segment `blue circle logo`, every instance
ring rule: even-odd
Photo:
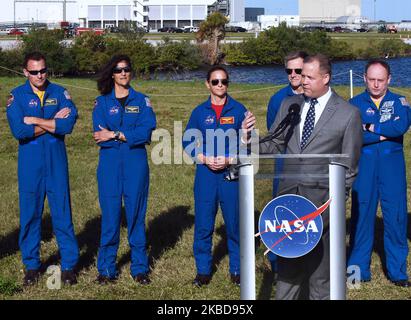
[[[258,235],[268,249],[265,254],[271,251],[277,255],[286,258],[297,258],[305,255],[314,249],[320,240],[323,232],[323,223],[321,215],[328,207],[331,200],[328,200],[325,204],[318,208],[310,201],[304,197],[297,195],[288,194],[276,198],[270,201],[265,207],[260,215],[259,224],[259,231]]]

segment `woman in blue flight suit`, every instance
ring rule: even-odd
[[[100,153],[97,174],[99,198],[102,214],[101,238],[97,265],[99,274],[97,281],[102,284],[116,280],[118,276],[116,265],[116,259],[119,242],[122,200],[124,199],[124,204],[128,228],[128,238],[131,251],[131,274],[134,280],[141,284],[150,284],[148,275],[149,269],[146,251],[145,221],[149,186],[149,170],[145,145],[150,142],[152,132],[156,126],[156,118],[151,106],[149,98],[143,94],[135,91],[130,85],[132,67],[129,57],[124,55],[116,55],[103,67],[98,80],[98,88],[102,95],[96,99],[93,114],[94,139],[100,147]]]
[[[212,238],[217,210],[220,203],[226,228],[231,280],[234,284],[240,285],[239,222],[238,189],[238,181],[227,181],[225,178],[228,172],[228,166],[237,155],[239,142],[238,135],[247,111],[245,107],[227,94],[229,78],[227,71],[221,67],[212,67],[208,73],[206,85],[210,92],[210,98],[193,110],[185,131],[183,141],[183,146],[186,152],[191,155],[197,164],[194,187],[195,209],[195,225],[193,251],[196,263],[197,273],[193,283],[198,287],[210,283],[212,268]]]

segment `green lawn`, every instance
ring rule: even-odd
[[[93,283],[97,275],[96,259],[100,230],[100,215],[95,174],[99,151],[92,139],[91,113],[94,99],[98,95],[95,82],[82,79],[58,79],[59,83],[66,84],[79,110],[80,115],[73,134],[66,139],[69,159],[71,192],[74,224],[81,251],[79,285],[59,290],[48,290],[46,284],[48,275],[43,275],[39,284],[32,288],[22,290],[23,268],[18,243],[19,213],[16,169],[17,161],[17,142],[11,137],[4,111],[0,116],[0,196],[0,272],[0,298],[5,299],[224,299],[239,299],[240,290],[229,282],[228,261],[222,217],[218,215],[214,240],[215,273],[210,286],[200,289],[194,288],[191,283],[195,273],[192,245],[194,225],[192,188],[195,166],[185,165],[154,165],[150,161],[150,194],[147,217],[148,252],[150,256],[152,285],[145,287],[137,286],[129,276],[130,259],[125,224],[121,230],[121,242],[118,254],[118,262],[121,273],[118,284],[102,286]],[[184,127],[192,109],[206,98],[207,92],[202,82],[177,82],[138,81],[133,84],[141,91],[150,95],[158,121],[158,128],[171,130],[175,121],[182,121]],[[356,290],[349,290],[348,299],[406,299],[410,297],[410,290],[400,289],[390,284],[383,273],[379,256],[382,246],[382,226],[380,217],[377,224],[377,238],[372,267],[373,281]],[[279,88],[266,85],[243,85],[233,84],[230,88],[233,96],[247,106],[258,118],[258,128],[265,128],[266,106],[270,96]],[[264,249],[260,243],[256,251],[257,299],[273,299],[275,290],[267,261],[263,255]],[[45,207],[41,256],[45,266],[58,263],[56,240],[52,234],[49,210]],[[256,185],[256,210],[261,211],[270,198],[271,182],[257,180]],[[10,89],[23,82],[23,78],[0,78],[0,96],[4,105]],[[405,141],[409,169],[410,165],[410,134]],[[346,98],[350,92],[348,87],[336,87],[337,91]],[[411,89],[402,89],[407,95],[411,101]],[[149,153],[157,143],[153,142],[149,148]],[[356,88],[355,93],[361,92],[362,88]],[[409,195],[410,200],[410,180],[408,179]]]

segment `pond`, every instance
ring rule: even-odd
[[[230,76],[231,82],[238,83],[269,84],[279,85],[287,83],[287,76],[282,66],[278,65],[272,65],[270,66],[227,66]],[[332,69],[333,75],[332,80],[332,84],[337,85],[350,85],[350,76],[349,71],[353,69],[353,76],[354,86],[363,86],[363,80],[362,75],[367,61],[365,60],[352,60],[348,61],[340,61],[332,63]],[[411,56],[402,58],[386,59],[391,68],[392,77],[391,86],[398,87],[411,87]],[[190,80],[204,80],[208,69],[200,69],[198,70],[179,73],[158,73],[156,77],[160,80],[192,81]]]

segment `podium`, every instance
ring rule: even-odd
[[[256,300],[255,271],[255,241],[254,218],[254,179],[279,179],[279,183],[294,181],[299,184],[316,184],[329,189],[329,194],[331,201],[329,209],[330,257],[330,300],[346,300],[346,217],[345,213],[346,209],[345,201],[346,197],[346,166],[344,163],[350,158],[345,154],[272,154],[274,155],[242,156],[238,165],[239,175],[240,237],[241,289],[240,296],[242,300]],[[269,174],[258,172],[262,161],[268,161],[271,169],[273,168],[273,160],[281,163],[281,167],[276,165],[277,172]]]

